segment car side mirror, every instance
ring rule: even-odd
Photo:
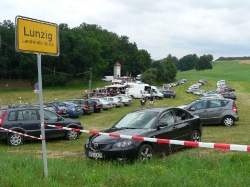
[[[193,107],[189,109],[191,110],[189,111],[193,111],[197,110]]]
[[[160,120],[157,126],[159,128],[163,127],[168,126],[168,123],[166,121],[162,120]]]

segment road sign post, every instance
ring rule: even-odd
[[[32,53],[37,54],[38,78],[38,83],[34,84],[35,88],[39,90],[40,115],[41,130],[42,146],[43,155],[44,171],[44,175],[46,179],[48,175],[47,161],[46,154],[46,143],[45,139],[44,120],[43,103],[42,84],[41,61],[41,54],[48,55],[59,56],[59,29],[56,24],[43,21],[20,16],[16,16],[16,29],[15,31],[16,35],[15,46],[17,51],[19,52]]]

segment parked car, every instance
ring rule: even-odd
[[[106,133],[119,134],[152,138],[156,138],[176,140],[181,140],[200,141],[202,133],[202,125],[198,116],[191,114],[185,110],[182,109],[169,107],[170,108],[150,108],[138,110],[128,113],[113,126],[109,129],[102,132]],[[155,142],[142,141],[108,136],[99,134],[97,135],[93,135],[88,138],[85,147],[85,153],[88,158],[103,159],[116,159],[120,161],[139,159],[143,160],[152,158],[153,156],[160,155],[166,155],[177,149],[183,148],[184,145],[170,144],[163,144]]]
[[[66,104],[65,104],[61,102],[52,103],[54,102],[50,103],[44,103],[44,107],[51,111],[55,112],[56,113],[65,118],[69,117],[69,113],[67,109]]]
[[[235,89],[227,87],[227,86],[223,87],[222,87],[218,89],[220,93],[225,92],[234,92],[235,90]]]
[[[194,91],[193,94],[201,96],[206,94],[208,92],[205,90],[200,90],[198,91]]]
[[[21,133],[27,134],[31,136],[40,137],[41,131],[40,111],[39,107],[18,107],[16,108],[12,108],[4,109],[0,110],[0,127],[15,131]],[[71,128],[83,129],[83,127],[79,121],[69,118],[65,118],[51,111],[44,109],[44,123],[47,124],[61,126]],[[80,132],[65,130],[61,128],[45,127],[45,135],[46,139],[53,138],[64,137],[69,140],[77,139],[80,134]],[[12,132],[8,132],[4,130],[0,129],[0,139],[7,140],[8,145],[19,145],[23,144],[24,138],[21,134],[17,134]]]
[[[77,99],[69,99],[66,101],[74,103],[78,105],[82,108],[83,112],[83,116],[85,114],[90,114],[94,112],[94,109],[93,104],[91,99],[75,98]]]
[[[213,98],[209,99],[199,99],[194,101],[187,105],[183,105],[178,107],[181,108],[185,109],[194,115],[198,115],[200,118],[202,122],[202,124],[222,124],[226,126],[231,126],[235,123],[234,122],[239,120],[239,118],[236,104],[233,100],[229,99]]]
[[[94,112],[101,112],[103,110],[103,106],[101,102],[98,100],[92,100],[94,108]]]
[[[91,100],[95,100],[99,101],[102,105],[103,106],[103,110],[106,110],[114,108],[113,107],[112,103],[111,102],[106,100],[102,98],[94,97],[92,97]]]
[[[161,90],[161,94],[162,93],[164,98],[175,98],[176,96],[176,92],[172,90]]]
[[[116,97],[112,96],[113,97],[102,97],[108,101],[110,101],[114,107],[119,107],[124,106],[124,105],[121,100]]]
[[[66,102],[62,102],[65,104],[66,104],[67,109],[69,114],[69,117],[74,118],[78,117],[82,115],[83,115],[83,111],[81,107],[78,105],[74,103]]]
[[[207,94],[202,97],[201,98],[201,99],[205,99],[218,98],[225,98],[220,94]]]
[[[196,91],[200,91],[200,89],[196,88],[189,88],[191,89],[187,89],[186,92],[187,93],[192,93]]]
[[[132,103],[132,98],[131,100],[128,96],[124,95],[116,95],[118,96],[114,96],[121,100],[124,105],[127,106],[131,105]]]
[[[224,98],[235,100],[237,99],[236,94],[232,92],[222,92],[221,94],[223,97]]]

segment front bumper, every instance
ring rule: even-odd
[[[86,157],[93,159],[110,160],[116,160],[121,161],[132,160],[136,159],[137,155],[137,150],[135,146],[130,146],[126,148],[118,148],[106,150],[96,150],[89,148],[85,145],[85,153]]]

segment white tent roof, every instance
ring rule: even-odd
[[[121,88],[126,87],[126,85],[116,84],[113,85],[105,86],[107,88]]]

